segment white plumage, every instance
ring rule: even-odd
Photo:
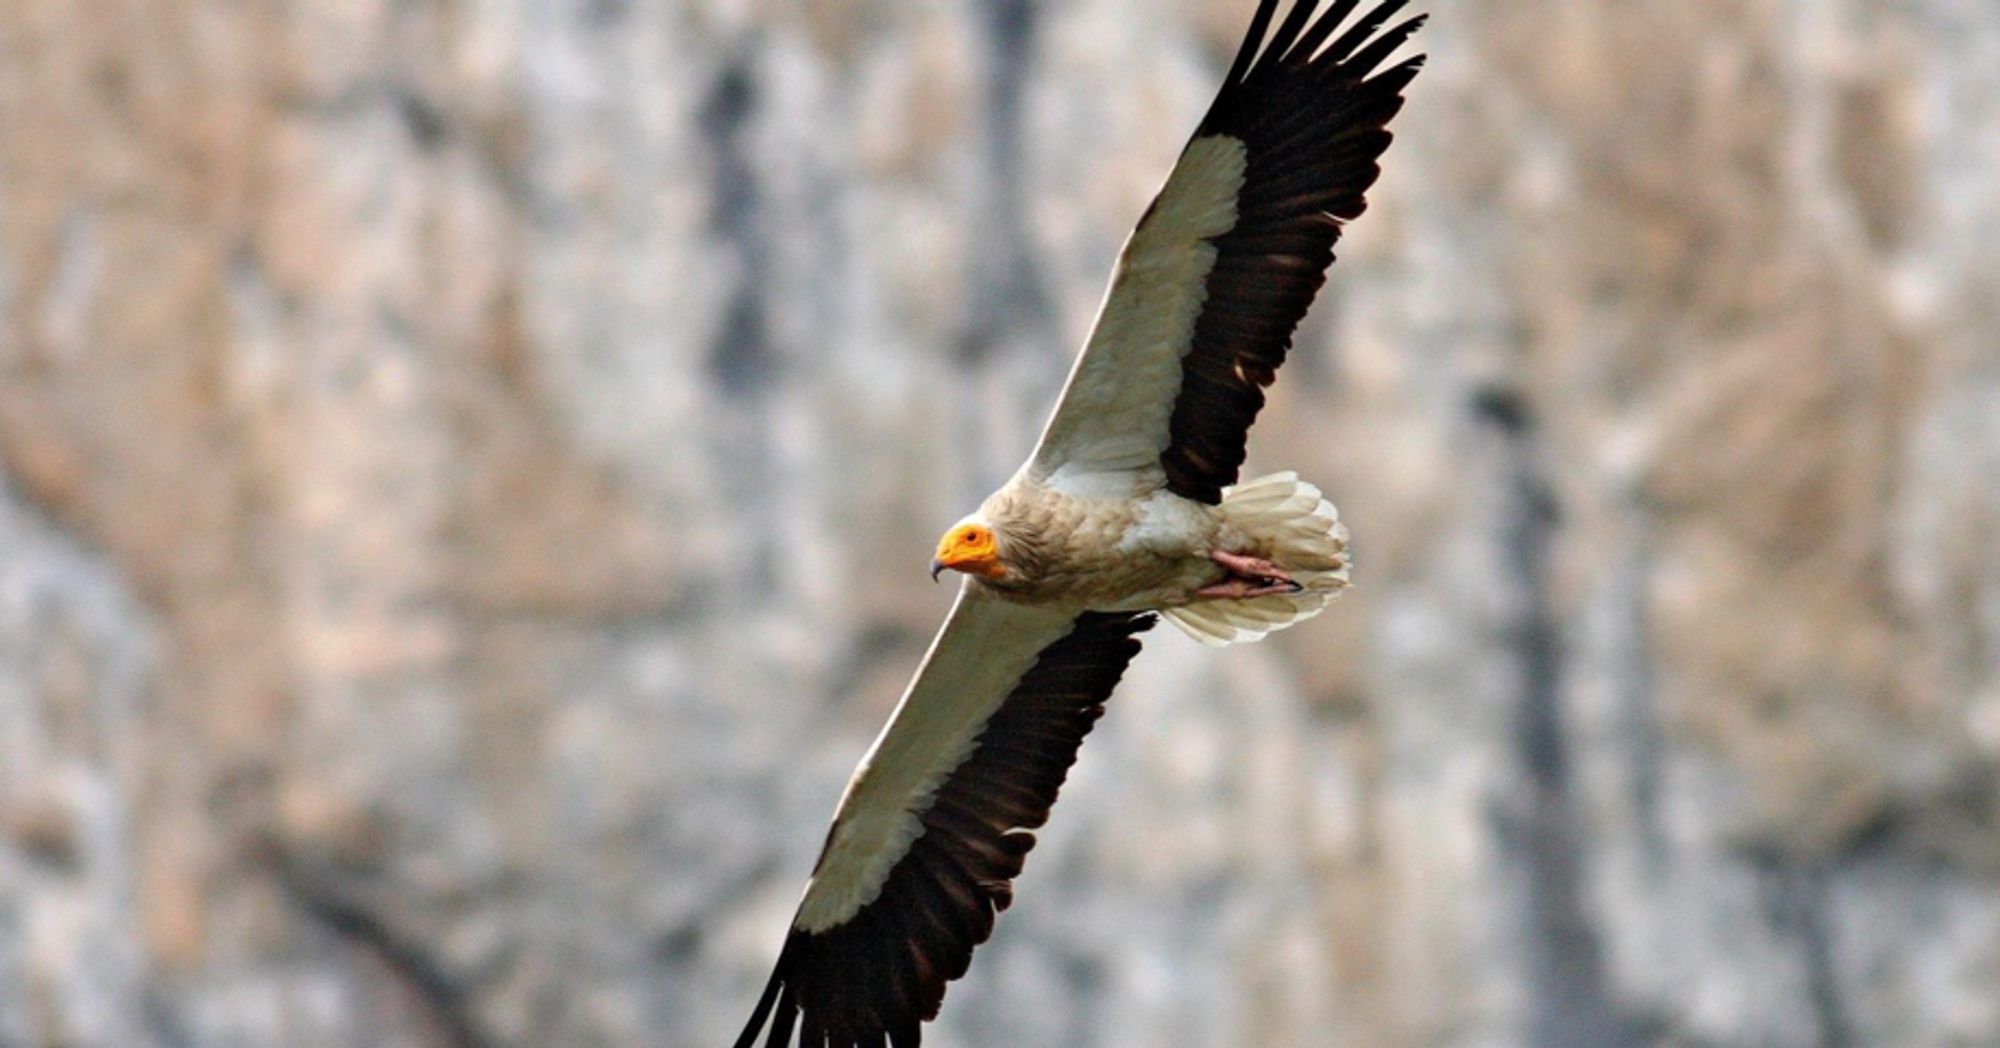
[[[1285,471],[1237,484],[1248,431],[1331,260],[1342,222],[1358,216],[1418,58],[1384,67],[1422,19],[1383,28],[1405,0],[1381,0],[1342,28],[1361,0],[1298,0],[1274,29],[1278,0],[1261,0],[1221,92],[1121,252],[1096,323],[1032,454],[1010,481],[941,539],[931,568],[965,573],[958,600],[896,710],[849,783],[775,969],[737,1048],[784,1048],[795,1029],[810,1048],[910,1048],[1012,896],[1012,884],[1082,742],[1157,614],[1206,645],[1252,641],[1317,615],[1348,585],[1347,531],[1318,488]]]

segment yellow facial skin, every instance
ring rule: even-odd
[[[989,579],[996,579],[1005,575],[1006,570],[999,560],[996,538],[990,528],[976,523],[968,523],[955,526],[940,539],[931,567],[931,574],[934,580],[946,568]]]

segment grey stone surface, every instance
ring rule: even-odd
[[[1213,91],[1250,0],[672,2],[0,0],[0,1046],[720,1045],[733,1036],[768,968],[842,782],[888,711],[949,597],[922,577],[930,541],[1023,455],[1099,300],[1111,258]],[[926,1043],[1094,1046],[1968,1046],[2000,1043],[2000,41],[2000,10],[1978,0],[1442,1],[1371,212],[1355,226],[1252,444],[1252,468],[1299,468],[1339,502],[1359,553],[1354,592],[1311,626],[1221,654],[1158,633],[1090,741],[1007,915]]]

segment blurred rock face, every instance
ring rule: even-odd
[[[1214,90],[1251,0],[1001,2],[113,3],[0,3],[0,1045],[703,1045],[732,1037],[766,972],[843,780],[890,708],[949,598],[922,577],[930,542],[1023,456],[1095,309],[1112,257]],[[1312,626],[1219,655],[1158,633],[1090,742],[998,933],[932,1030],[936,1045],[1962,1045],[2000,1042],[2000,62],[2000,13],[1977,1],[1444,2],[1421,40],[1430,57],[1373,194],[1252,443],[1253,468],[1299,468],[1339,501],[1360,553],[1354,594]]]

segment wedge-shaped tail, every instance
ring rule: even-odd
[[[1334,600],[1349,584],[1347,534],[1334,507],[1313,484],[1300,480],[1294,472],[1281,472],[1258,478],[1225,491],[1220,506],[1226,518],[1246,535],[1263,555],[1288,571],[1302,588],[1298,591],[1241,599],[1207,600],[1164,611],[1165,617],[1197,640],[1215,646],[1254,640],[1312,617]]]

